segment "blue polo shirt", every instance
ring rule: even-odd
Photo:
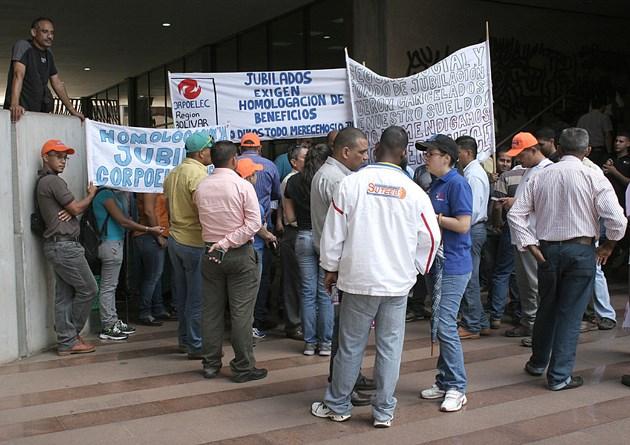
[[[432,183],[429,194],[435,213],[450,217],[465,215],[472,215],[472,191],[465,178],[458,173],[457,169],[453,168],[443,176],[435,179]],[[470,231],[462,234],[443,229],[442,236],[445,261],[444,262],[444,273],[455,275],[460,275],[472,272],[471,240]]]
[[[243,152],[239,158],[249,158],[255,163],[263,165],[263,170],[258,172],[256,183],[254,186],[259,202],[264,211],[263,216],[263,220],[267,222],[269,229],[273,228],[273,222],[271,218],[271,201],[281,200],[280,187],[280,181],[278,169],[272,161],[260,155],[255,151],[248,150]]]

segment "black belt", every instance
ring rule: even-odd
[[[577,237],[571,239],[559,241],[548,241],[542,240],[540,241],[541,245],[556,245],[569,244],[594,245],[594,237]]]
[[[57,242],[70,242],[68,241],[75,242],[79,242],[79,237],[77,236],[61,235],[54,235],[46,239],[46,241]]]

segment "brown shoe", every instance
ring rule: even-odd
[[[517,337],[531,337],[532,333],[533,332],[529,329],[528,329],[523,326],[518,326],[514,328],[506,331],[505,334],[508,337],[514,338]]]
[[[489,328],[482,328],[479,334],[482,336],[490,336],[491,334],[491,329]]]
[[[95,346],[89,343],[85,343],[81,341],[76,343],[71,348],[67,349],[58,349],[58,356],[65,356],[73,354],[79,354],[90,353],[95,351]]]
[[[458,327],[458,334],[461,340],[468,339],[478,339],[480,338],[480,334],[471,332],[466,329],[462,327]]]

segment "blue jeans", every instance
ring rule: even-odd
[[[302,299],[302,324],[305,342],[310,344],[331,345],[334,315],[331,296],[325,290],[323,284],[323,276],[324,272],[319,266],[319,258],[313,246],[312,230],[300,230],[296,238],[295,251],[299,265]]]
[[[506,224],[503,228],[500,236],[498,250],[493,272],[491,290],[488,297],[490,305],[490,317],[494,320],[501,320],[503,316],[507,302],[509,292],[511,288],[515,291],[515,277],[514,273],[515,267],[514,248],[511,243],[510,229]]]
[[[481,302],[479,279],[479,271],[481,252],[487,236],[486,226],[485,222],[473,225],[470,230],[472,243],[471,251],[473,266],[472,274],[464,292],[461,309],[462,318],[461,323],[464,328],[473,333],[479,333],[481,329],[489,327],[489,322],[487,318]]]
[[[142,269],[142,280],[140,284],[139,318],[144,319],[154,316],[162,315],[167,312],[163,304],[161,280],[164,267],[165,253],[165,248],[162,248],[154,236],[149,234],[144,234],[134,238],[135,245],[141,261]]]
[[[206,248],[183,245],[169,236],[168,245],[168,251],[173,271],[172,285],[174,299],[176,303],[179,325],[178,332],[180,345],[186,345],[191,353],[197,353],[201,351],[202,344],[201,329],[202,293],[201,261]]]
[[[610,296],[607,283],[607,280],[600,265],[597,265],[595,273],[594,294],[594,309],[597,316],[601,318],[607,318],[616,321],[616,313],[610,302]]]
[[[375,320],[376,353],[374,375],[377,391],[372,400],[374,419],[382,421],[392,419],[397,401],[394,394],[399,375],[401,357],[404,339],[407,295],[398,297],[387,297],[360,295],[344,293],[340,308],[339,347],[336,355],[332,379],[325,393],[324,401],[331,410],[339,414],[349,414],[352,408],[351,397],[361,366],[365,348],[369,337],[372,320]]]
[[[259,286],[254,311],[254,321],[253,326],[259,329],[264,329],[264,324],[268,318],[268,311],[267,307],[269,296],[269,289],[271,276],[272,254],[271,249],[264,245],[255,249],[257,256],[259,275]]]
[[[467,378],[464,363],[463,351],[457,328],[457,315],[464,291],[470,278],[470,273],[458,275],[443,273],[441,280],[441,298],[440,303],[437,335],[439,341],[440,353],[437,364],[438,373],[436,377],[436,385],[443,390],[453,389],[465,393],[467,385]]]
[[[538,285],[540,300],[533,331],[532,354],[530,361],[531,366],[542,372],[548,364],[547,376],[548,384],[551,389],[560,388],[570,381],[575,361],[576,351],[582,316],[593,294],[596,264],[594,246],[577,244],[552,244],[541,242],[541,249],[546,261],[538,266]]]

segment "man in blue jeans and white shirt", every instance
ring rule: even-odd
[[[351,397],[358,376],[372,321],[375,320],[376,354],[374,373],[377,390],[372,402],[375,428],[385,428],[391,425],[396,404],[394,393],[398,379],[404,337],[407,297],[416,280],[417,273],[426,273],[433,262],[441,237],[435,214],[428,196],[403,171],[400,166],[405,159],[408,137],[404,128],[393,126],[384,131],[375,150],[376,163],[342,180],[330,206],[322,234],[320,249],[320,264],[326,272],[325,284],[329,292],[334,282],[344,294],[340,309],[339,346],[334,362],[332,380],[327,389],[323,401],[313,403],[311,409],[312,415],[340,422],[350,418],[352,406]]]

